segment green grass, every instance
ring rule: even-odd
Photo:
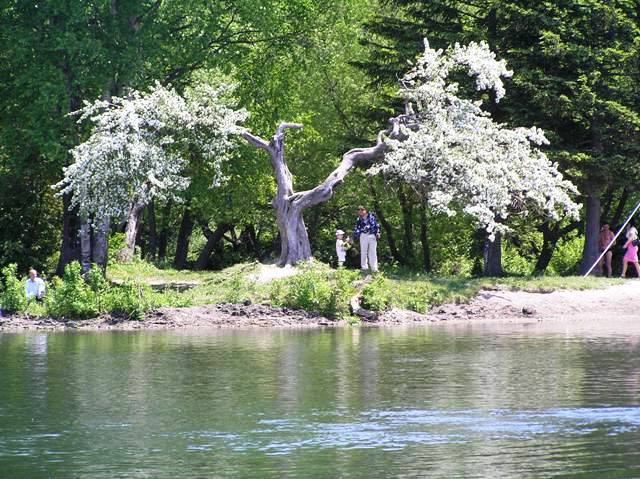
[[[149,263],[140,261],[128,264],[115,264],[109,267],[109,279],[165,284],[166,289],[154,292],[154,304],[166,306],[193,306],[225,302],[238,303],[247,301],[313,309],[339,317],[348,317],[348,298],[357,291],[353,286],[353,280],[359,277],[359,272],[349,270],[339,273],[323,264],[316,262],[300,267],[296,276],[259,284],[254,280],[260,266],[257,262],[238,264],[221,271],[180,271],[172,269],[160,269]],[[396,269],[383,273],[363,289],[364,306],[370,309],[379,310],[392,307],[411,310],[423,313],[442,303],[463,303],[475,296],[480,290],[500,288],[533,292],[548,292],[560,289],[583,290],[621,284],[623,280],[615,279],[547,276],[541,277],[468,278],[462,277],[434,277],[424,273]],[[193,287],[180,292],[172,288],[172,283],[191,282],[198,283]]]
[[[155,293],[168,297],[167,305],[195,305],[213,304],[221,302],[242,302],[246,300],[255,301],[268,296],[265,288],[258,288],[250,276],[257,272],[259,263],[246,263],[238,264],[220,271],[197,271],[166,269],[161,269],[148,262],[138,261],[127,264],[114,264],[108,268],[108,279],[119,281],[128,281],[144,282],[164,287],[163,291]],[[195,286],[179,292],[173,287],[175,283],[184,283],[192,282]]]

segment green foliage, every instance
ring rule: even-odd
[[[382,311],[388,309],[392,304],[392,294],[389,282],[387,280],[384,276],[379,275],[370,283],[365,286],[362,290],[362,306],[367,309],[374,311]]]
[[[414,291],[414,295],[407,300],[406,307],[408,309],[420,313],[424,313],[428,312],[430,308],[443,302],[444,298],[444,294],[439,289],[428,283],[424,283],[417,286]]]
[[[117,262],[117,258],[118,252],[122,250],[125,246],[125,233],[115,233],[109,236],[108,251],[108,263],[113,264]],[[134,254],[134,259],[136,256]]]
[[[17,278],[17,265],[14,263],[7,266],[2,269],[2,279],[3,281],[2,290],[0,294],[0,306],[2,310],[10,313],[23,312],[27,306],[27,302],[24,287],[24,283]]]
[[[352,283],[358,276],[358,272],[346,270],[332,270],[311,265],[305,265],[301,272],[289,278],[275,281],[271,284],[269,293],[272,304],[302,309],[319,313],[331,318],[342,318],[348,314],[348,299],[356,293]]]
[[[97,267],[93,267],[86,276],[86,280],[82,277],[80,263],[74,262],[66,266],[63,278],[55,278],[48,294],[45,298],[46,314],[56,318],[63,318],[84,319],[94,317],[101,313],[109,313],[125,316],[129,319],[142,320],[145,313],[157,305],[168,302],[158,299],[159,294],[153,292],[150,286],[139,281],[129,280],[117,285],[111,285],[104,277],[101,270]],[[176,301],[180,305],[185,305],[189,302],[183,300],[182,302]]]
[[[149,286],[141,283],[131,282],[127,282],[110,288],[106,295],[104,306],[105,310],[113,314],[126,316],[128,319],[139,320],[143,320],[145,313],[153,308],[153,292]]]
[[[580,236],[573,237],[564,239],[560,241],[552,258],[548,269],[548,273],[563,276],[576,274],[578,271],[578,267],[582,254],[584,243],[584,238]]]
[[[502,263],[504,271],[508,274],[515,275],[520,275],[522,276],[532,274],[533,266],[532,262],[520,254],[519,250],[507,241],[503,241],[502,246]]]
[[[81,273],[81,265],[77,262],[72,262],[65,267],[64,273],[62,278],[54,278],[53,282],[45,299],[46,308],[49,315],[56,318],[71,318],[78,319],[96,316],[100,312],[98,298],[98,293],[92,289],[91,285],[85,281]]]

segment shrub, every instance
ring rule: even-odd
[[[98,295],[84,279],[81,273],[81,265],[77,262],[72,262],[65,267],[63,278],[55,278],[49,292],[45,297],[45,301],[47,312],[50,316],[58,318],[86,318],[96,316],[100,310],[98,302]]]
[[[380,275],[362,289],[362,306],[367,309],[374,311],[382,311],[388,309],[392,303],[392,294],[389,288],[388,281],[381,275]]]
[[[582,256],[582,251],[584,243],[584,237],[580,236],[575,236],[572,238],[564,239],[559,241],[551,261],[547,270],[547,274],[552,275],[561,275],[561,276],[577,274],[580,260]]]
[[[243,273],[240,271],[234,271],[231,277],[228,281],[227,285],[224,286],[226,290],[225,297],[226,301],[232,303],[239,303],[245,300],[249,297],[249,288],[244,279]]]
[[[0,296],[0,304],[3,310],[10,313],[19,312],[23,312],[27,306],[27,302],[23,283],[17,278],[17,265],[14,263],[2,268],[3,284],[2,292]]]
[[[346,270],[325,270],[311,266],[303,267],[301,272],[289,278],[275,281],[271,284],[269,294],[273,304],[298,308],[319,313],[331,318],[342,317],[348,313],[348,301],[355,291],[352,285],[353,280],[358,276],[357,272]]]
[[[432,306],[443,303],[443,293],[432,286],[427,284],[423,284],[415,288],[412,295],[407,301],[405,307],[410,310],[420,313],[426,313]]]
[[[122,250],[125,246],[125,233],[115,233],[110,235],[109,239],[108,248],[108,262],[113,263],[117,262],[117,258],[118,252]]]
[[[124,284],[110,288],[106,296],[105,306],[106,310],[114,314],[125,315],[128,319],[143,320],[146,312],[150,310],[153,306],[152,299],[153,293],[150,287],[141,283],[125,282]]]

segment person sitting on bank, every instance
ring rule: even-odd
[[[370,269],[374,273],[378,271],[377,248],[377,241],[380,237],[380,227],[374,215],[368,212],[364,206],[358,206],[358,217],[355,222],[353,236],[355,240],[360,240],[361,268],[364,271]]]
[[[46,289],[44,281],[38,277],[38,272],[33,268],[29,270],[29,277],[26,281],[25,286],[25,292],[27,300],[35,299],[40,301],[44,297]]]

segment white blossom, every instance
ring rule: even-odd
[[[92,103],[85,102],[85,107],[74,113],[79,116],[79,123],[90,121],[93,125],[89,139],[70,150],[74,162],[64,169],[64,179],[54,187],[62,193],[72,193],[71,207],[78,207],[82,215],[96,218],[122,218],[127,214],[132,202],[148,203],[152,198],[167,199],[190,185],[185,169],[192,155],[200,155],[211,169],[214,185],[222,181],[221,164],[227,159],[232,146],[232,136],[242,132],[240,125],[247,117],[245,110],[235,110],[225,105],[225,98],[231,87],[227,85],[217,88],[205,85],[188,90],[183,98],[172,89],[157,84],[147,93],[133,92],[125,98],[113,97],[110,101],[98,100]]]
[[[475,79],[477,90],[494,90],[496,103],[506,93],[501,79],[512,75],[503,60],[498,61],[485,43],[471,43],[467,46],[456,45],[444,51],[431,49],[425,40],[425,50],[413,69],[401,79],[401,93],[407,103],[407,110],[410,114],[404,117],[400,137],[386,139],[390,149],[383,161],[369,170],[373,174],[380,172],[408,182],[427,195],[429,203],[436,211],[450,215],[458,210],[470,216],[493,237],[495,232],[509,230],[504,221],[513,213],[526,214],[532,211],[557,220],[564,215],[576,218],[580,207],[571,199],[578,191],[535,145],[545,145],[549,143],[540,128],[509,128],[492,120],[487,112],[482,110],[480,102],[458,97],[459,86],[449,78],[453,71],[465,71]]]

